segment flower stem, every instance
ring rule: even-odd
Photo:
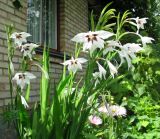
[[[11,66],[10,62],[12,61],[13,53],[12,48],[13,50],[12,45],[12,40],[10,38],[11,34],[13,29],[12,26],[6,26],[7,37],[8,51],[8,75],[9,79],[10,91],[11,103],[12,109],[13,107],[13,89],[12,78],[12,74],[10,64]]]

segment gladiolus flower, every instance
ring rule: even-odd
[[[66,60],[63,64],[62,62],[63,65],[68,66],[68,70],[73,72],[74,74],[78,69],[82,70],[82,65],[80,64],[87,62],[87,60],[83,58],[78,58],[74,59],[72,56],[71,60]]]
[[[106,31],[100,30],[102,31],[98,31],[92,32],[91,31],[86,33],[80,33],[76,35],[76,36],[72,38],[72,41],[79,43],[83,43],[83,51],[89,50],[92,55],[93,51],[97,48],[101,48],[100,49],[104,48],[104,40],[114,35],[113,33]]]
[[[100,76],[100,72],[96,72],[92,74],[94,75],[93,76],[95,80],[95,86],[98,86],[96,85],[100,83],[99,80]]]
[[[143,37],[141,36],[142,43],[144,47],[145,47],[147,43],[152,43],[153,40],[154,42],[154,39],[150,37]]]
[[[144,29],[144,24],[148,23],[147,22],[146,20],[149,18],[141,18],[137,17],[136,19],[135,17],[135,20],[137,24],[137,29],[141,29],[139,28]]]
[[[144,29],[144,24],[148,23],[147,22],[146,20],[149,18],[142,18],[136,17],[138,18],[130,18],[131,20],[135,20],[136,22],[136,24],[132,22],[130,23],[132,24],[136,26],[137,26],[137,34],[139,34],[139,29]]]
[[[97,61],[99,72],[99,76],[101,80],[102,78],[103,76],[105,80],[106,72],[106,71]]]
[[[120,65],[124,62],[124,58],[125,58],[128,64],[128,68],[130,68],[132,65],[131,60],[136,58],[135,52],[136,53],[144,49],[140,47],[140,44],[130,43],[128,43],[120,47],[121,49],[121,51],[118,51],[119,55],[121,59],[121,64]]]
[[[113,78],[114,78],[114,74],[117,74],[118,73],[117,69],[111,62],[107,60],[107,63],[109,67],[110,72]]]
[[[105,78],[103,79],[105,79],[106,74],[106,70],[97,62],[98,67],[99,71],[100,72],[97,72],[93,73],[93,76],[96,81],[95,82],[95,87],[98,83],[99,85],[99,79]]]
[[[28,44],[21,45],[21,52],[23,52],[23,56],[25,57],[28,56],[32,61],[32,54],[36,54],[35,53],[34,49],[38,47],[39,47],[39,45],[32,43],[26,43]]]
[[[19,48],[22,44],[22,43],[26,43],[27,42],[26,38],[30,36],[31,36],[31,34],[24,32],[22,32],[18,33],[17,32],[13,33],[10,37],[10,38],[14,39],[16,46],[17,44]]]
[[[30,84],[30,80],[33,79],[35,79],[37,77],[31,73],[27,72],[24,73],[16,73],[12,80],[15,80],[18,86],[23,90],[23,88],[24,88],[26,84]]]
[[[143,48],[139,46],[141,45],[139,44],[132,43],[128,43],[123,46],[124,47],[128,48],[128,53],[138,53],[138,52],[143,50]]]

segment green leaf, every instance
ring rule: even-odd
[[[58,139],[63,139],[63,128],[64,130],[62,123],[63,115],[62,110],[62,106],[63,106],[58,98],[59,94],[60,94],[57,90],[56,88],[55,90],[54,98],[53,105],[53,117],[55,129],[54,131],[55,133],[55,138]]]
[[[134,116],[130,118],[129,123],[130,124],[134,122],[136,118],[135,116]]]
[[[147,121],[141,121],[140,124],[141,122],[141,126],[146,127],[148,126],[149,122]]]
[[[99,139],[93,134],[85,133],[84,135],[86,139]]]
[[[26,93],[25,97],[26,101],[29,101],[30,93],[30,84],[28,84],[27,87]]]
[[[35,109],[33,115],[32,128],[32,139],[36,139],[36,138],[38,131],[37,132],[38,126],[38,122],[39,118],[36,110]]]
[[[41,119],[43,123],[46,119],[46,111],[48,104],[47,106],[48,101],[47,98],[48,100],[49,90],[49,80],[50,79],[46,78],[46,74],[44,73],[49,73],[49,49],[47,52],[46,47],[44,47],[43,54],[43,64],[42,68],[44,72],[42,72],[41,82],[40,87],[40,96],[41,112]]]

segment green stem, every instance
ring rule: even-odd
[[[109,135],[109,139],[114,139],[114,125],[113,118],[114,117],[110,116],[110,126]]]
[[[12,40],[10,38],[12,31],[12,27],[10,26],[6,26],[7,37],[8,51],[8,75],[9,79],[10,91],[11,103],[12,109],[13,107],[13,89],[12,78],[12,74],[11,70],[10,63],[12,60],[13,55],[11,54],[13,54],[12,49]]]

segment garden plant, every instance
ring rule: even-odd
[[[151,44],[154,39],[140,34],[141,30],[144,30],[148,18],[142,18],[138,17],[130,18],[131,13],[127,10],[125,13],[116,15],[116,9],[109,9],[110,4],[105,6],[97,20],[96,20],[92,11],[90,19],[91,28],[89,32],[79,33],[70,40],[75,43],[75,53],[71,55],[70,59],[66,59],[66,55],[64,53],[63,71],[61,78],[58,84],[54,84],[54,90],[50,90],[50,76],[49,71],[50,67],[49,56],[49,46],[44,46],[42,60],[35,57],[36,53],[36,49],[40,45],[27,42],[27,38],[32,36],[28,33],[24,32],[16,33],[13,26],[6,26],[8,45],[8,74],[10,86],[10,91],[11,101],[4,112],[4,120],[16,128],[17,134],[17,138],[22,139],[103,139],[145,139],[160,138],[160,129],[158,112],[160,109],[160,105],[153,100],[149,89],[152,91],[149,86],[152,80],[156,81],[151,69],[150,72],[142,70],[147,65],[144,59],[145,55],[149,58],[150,50],[148,44]],[[29,70],[33,65],[41,69],[41,76],[39,96],[39,102],[30,105],[30,94],[32,87],[29,83],[37,77]],[[23,54],[21,65],[19,71],[15,73],[12,61],[16,48]],[[83,72],[83,76],[79,76],[79,72]],[[146,73],[143,78],[140,76]],[[85,57],[81,57],[82,52]],[[157,70],[157,77],[159,73]]]

